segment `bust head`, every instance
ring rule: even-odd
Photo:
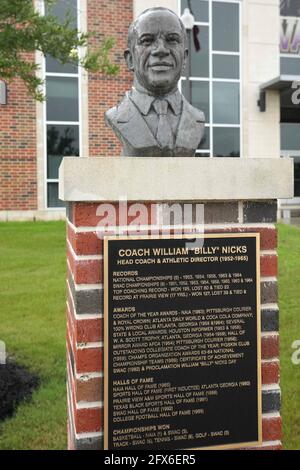
[[[186,32],[184,26],[179,18],[175,13],[168,9],[159,7],[146,10],[131,24],[128,36],[128,49],[124,52],[125,59],[130,70],[134,72],[134,84],[137,89],[146,89],[147,92],[156,96],[163,96],[175,90],[184,68],[187,55],[188,54]]]
[[[122,155],[126,156],[147,157],[193,157],[204,133],[204,116],[202,112],[188,103],[178,90],[178,81],[182,75],[188,53],[187,44],[187,35],[183,24],[176,14],[171,10],[159,7],[146,10],[130,25],[128,37],[128,47],[124,54],[129,68],[134,74],[134,89],[127,92],[122,101],[105,113],[106,122],[112,128],[122,144]]]

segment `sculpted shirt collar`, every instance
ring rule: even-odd
[[[130,94],[130,98],[135,104],[143,115],[148,115],[152,104],[158,98],[133,88]],[[163,97],[162,98],[168,101],[171,108],[175,115],[179,115],[181,113],[182,99],[179,90],[177,90],[170,94]]]

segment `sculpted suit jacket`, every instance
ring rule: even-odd
[[[106,122],[114,131],[123,145],[123,156],[149,157],[153,156],[162,157],[193,157],[204,134],[204,126],[205,118],[203,112],[190,105],[182,95],[182,110],[175,138],[175,145],[173,149],[167,148],[161,148],[155,137],[148,126],[145,119],[136,105],[130,98],[130,93],[127,93],[122,101],[119,105],[112,108],[105,113],[105,118]]]

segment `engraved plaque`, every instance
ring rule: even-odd
[[[104,448],[113,450],[164,449],[237,448],[261,443],[260,305],[259,250],[259,234],[207,234],[195,238],[171,237],[106,238],[104,247],[105,265],[105,311],[104,320],[105,342],[104,401]]]

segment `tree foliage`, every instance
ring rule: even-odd
[[[71,11],[66,15],[65,21],[61,21],[50,11],[56,0],[45,0],[46,12],[43,16],[36,10],[33,0],[0,0],[0,79],[8,81],[16,77],[21,78],[25,83],[30,94],[40,101],[44,99],[40,86],[44,83],[36,74],[39,67],[33,60],[29,60],[30,54],[37,50],[46,55],[50,55],[62,63],[71,63],[76,64],[90,71],[98,71],[112,76],[118,72],[118,66],[110,62],[109,54],[114,44],[113,38],[105,38],[97,50],[90,50],[89,41],[93,33],[85,34],[78,31],[74,24]],[[83,57],[79,52],[80,48],[86,48],[87,51]]]

